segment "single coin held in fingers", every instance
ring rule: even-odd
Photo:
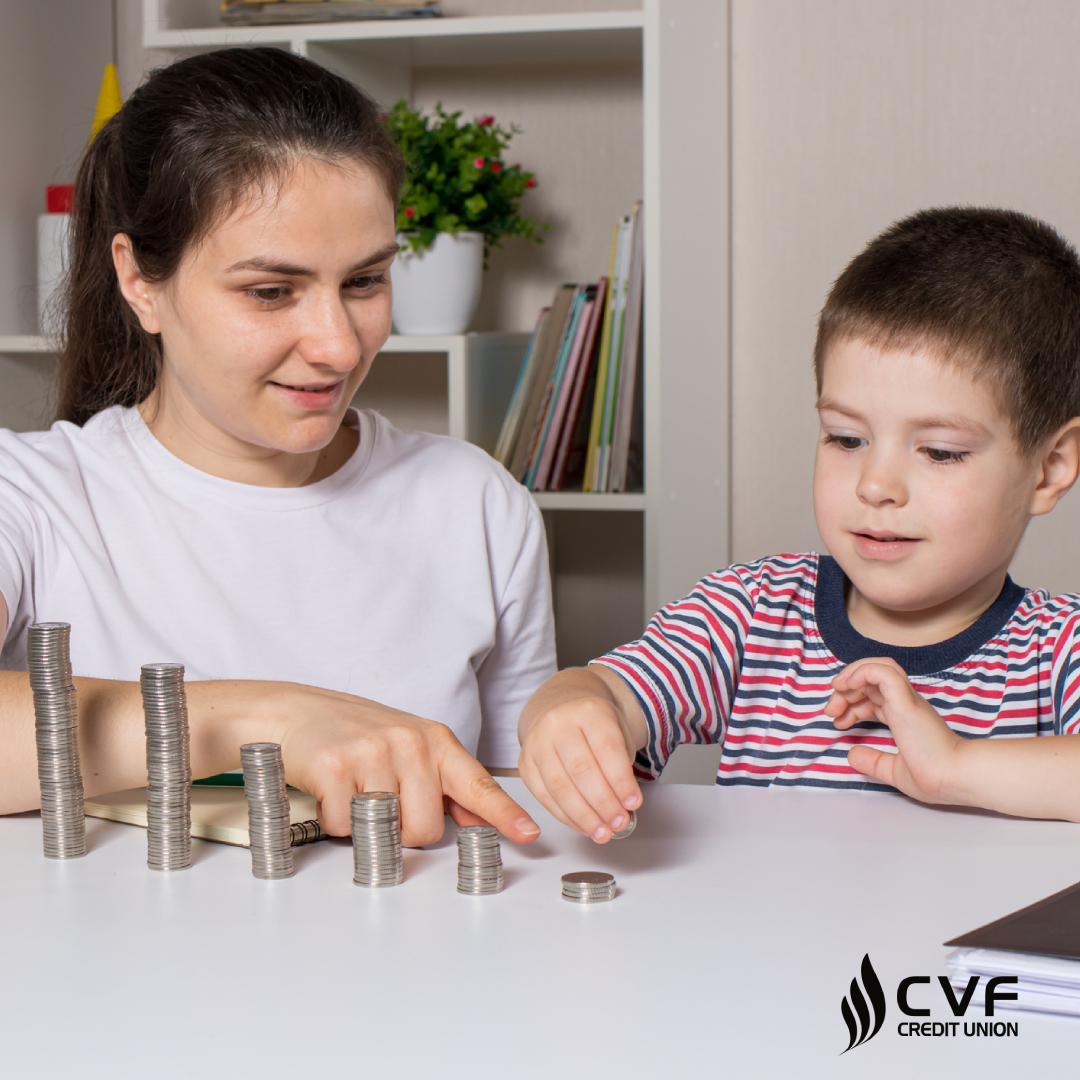
[[[634,831],[636,827],[636,810],[631,810],[628,822],[624,828],[616,832],[612,832],[612,839],[616,840],[623,839],[630,836]]]

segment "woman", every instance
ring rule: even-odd
[[[424,845],[442,834],[444,800],[458,823],[491,822],[516,841],[534,840],[539,828],[501,791],[472,754],[495,766],[516,764],[516,718],[526,699],[554,670],[554,645],[543,529],[529,495],[481,451],[455,440],[397,430],[378,415],[350,410],[349,403],[389,334],[396,203],[404,166],[371,101],[344,79],[277,49],[214,51],[156,72],[101,131],[88,150],[76,182],[66,341],[61,358],[59,420],[50,431],[28,435],[0,432],[0,591],[7,628],[0,671],[0,813],[38,806],[31,697],[25,672],[25,628],[38,620],[71,622],[85,790],[90,795],[146,782],[138,672],[142,663],[173,659],[187,665],[193,773],[198,777],[237,767],[242,742],[280,741],[289,782],[318,797],[322,826],[333,835],[349,833],[349,801],[357,790],[401,790],[403,842]]]

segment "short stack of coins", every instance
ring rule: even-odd
[[[86,854],[83,790],[78,740],[76,693],[72,678],[69,649],[70,625],[66,623],[39,623],[28,627],[26,645],[29,676],[33,693],[43,835],[44,856],[56,859],[78,858]]]
[[[562,876],[562,898],[567,901],[584,904],[603,902],[612,900],[615,896],[616,884],[614,876],[604,872],[586,871],[569,873]]]
[[[247,799],[252,873],[257,878],[269,880],[291,877],[294,872],[290,805],[287,793],[281,747],[275,743],[254,743],[241,746],[241,761],[243,769],[245,795]]]
[[[365,792],[353,796],[351,804],[351,820],[354,862],[354,883],[359,886],[375,888],[399,885],[403,880],[403,867],[400,822],[400,801],[397,793]]]
[[[164,871],[186,869],[191,865],[191,825],[190,802],[191,778],[188,717],[184,684],[184,666],[175,662],[143,665],[141,672],[141,686],[145,721],[148,782],[147,798],[148,854],[147,864],[151,869]]]
[[[503,891],[504,881],[498,830],[489,826],[463,826],[457,828],[458,866],[458,893],[473,895],[484,895]]]

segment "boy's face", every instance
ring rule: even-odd
[[[985,379],[967,373],[924,352],[876,348],[856,339],[836,342],[826,356],[818,409],[822,431],[815,459],[814,498],[816,524],[827,547],[862,596],[879,608],[900,612],[928,611],[984,584],[992,585],[1006,571],[1029,519],[1040,468],[1038,456],[1021,456],[1008,418],[1002,413]]]

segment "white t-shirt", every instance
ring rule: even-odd
[[[241,484],[208,475],[175,458],[151,434],[136,409],[113,407],[79,427],[65,422],[31,435],[0,431],[0,588],[10,612],[0,668],[25,671],[25,628],[37,621],[69,621],[74,674],[135,681],[144,662],[181,661],[190,680],[229,678],[292,681],[356,694],[451,726],[465,747],[491,766],[513,767],[517,761],[516,723],[521,709],[534,690],[557,669],[546,548],[541,517],[528,493],[482,450],[455,439],[398,430],[376,413],[350,411],[345,421],[359,428],[359,448],[337,473],[308,487],[281,489]]]

